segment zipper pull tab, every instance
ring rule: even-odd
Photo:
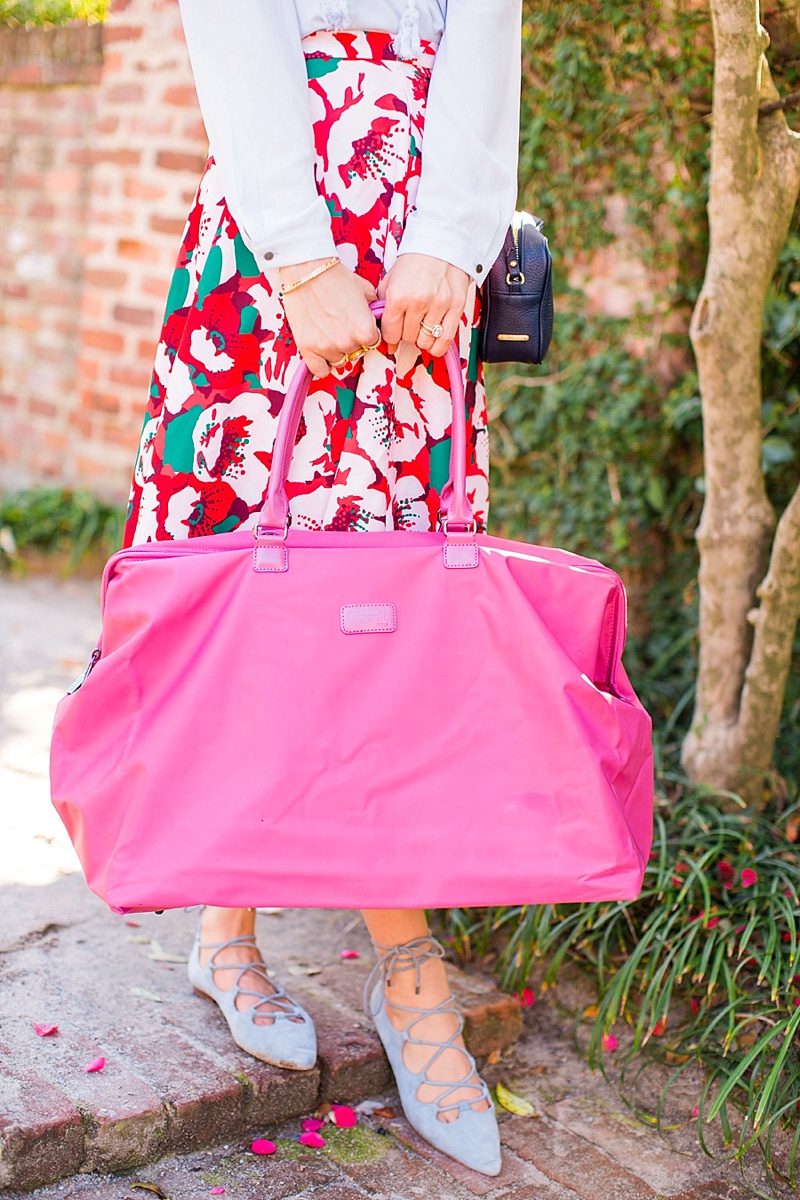
[[[96,647],[93,651],[90,659],[84,670],[73,682],[67,689],[65,694],[71,694],[79,689],[85,681],[101,654],[99,647]]]

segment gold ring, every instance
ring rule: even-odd
[[[436,339],[443,336],[444,330],[442,325],[438,323],[432,327],[427,325],[423,319],[420,323],[420,328]]]
[[[329,363],[335,367],[343,365],[347,362],[353,362],[364,355],[367,351],[375,348],[379,345],[381,338],[380,333],[376,342],[368,346],[363,344],[352,351],[344,354],[334,362]]]

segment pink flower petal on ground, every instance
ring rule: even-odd
[[[351,949],[342,949],[339,956],[343,959],[355,959],[360,958],[360,954],[357,950]]]
[[[720,920],[719,916],[715,916],[708,919],[707,928],[709,929],[714,928],[719,921]]]
[[[313,1131],[309,1131],[300,1134],[298,1140],[302,1144],[307,1146],[319,1148],[325,1146],[326,1142],[324,1138],[318,1133]]]
[[[33,1023],[33,1027],[36,1034],[42,1037],[49,1036],[57,1032],[59,1027],[55,1024],[45,1024]]]
[[[691,1010],[693,1014],[697,1014],[700,1009],[700,1005],[695,997],[691,997],[690,1002]]]
[[[268,1155],[276,1152],[277,1147],[274,1142],[267,1139],[256,1139],[251,1142],[251,1151],[256,1154],[263,1155]]]
[[[125,925],[132,927],[141,927],[141,922],[133,919],[125,920]]]
[[[717,864],[717,870],[721,880],[732,880],[735,876],[735,871],[732,865],[728,860],[722,859]]]
[[[306,1117],[301,1122],[301,1129],[305,1132],[315,1132],[322,1128],[325,1122],[320,1119],[312,1117]]]
[[[93,1060],[84,1067],[84,1072],[94,1072],[102,1070],[106,1064],[106,1058],[101,1056]]]
[[[528,1007],[534,1004],[535,998],[534,992],[530,986],[526,986],[520,991],[513,995],[514,1002],[521,1007]]]
[[[699,1114],[699,1107],[695,1106],[692,1111],[692,1116],[696,1118]]]
[[[661,1016],[652,1028],[651,1032],[653,1036],[662,1036],[666,1029],[667,1025],[667,1021],[665,1016]]]
[[[210,1194],[220,1195],[225,1193],[225,1188],[221,1186],[215,1186],[210,1189]]]
[[[753,868],[744,868],[741,873],[740,880],[741,886],[745,888],[752,886],[758,881],[758,873]]]
[[[603,1033],[601,1045],[604,1051],[614,1051],[618,1046],[618,1039],[613,1033]]]
[[[358,1117],[353,1108],[347,1105],[331,1104],[331,1120],[336,1126],[345,1128],[354,1127],[358,1122]]]

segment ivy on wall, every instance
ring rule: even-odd
[[[693,678],[693,633],[696,623],[696,559],[693,538],[703,496],[700,400],[687,326],[702,283],[707,249],[706,199],[708,183],[713,46],[708,6],[695,0],[605,2],[601,7],[589,0],[524,0],[523,75],[518,206],[543,217],[554,258],[556,316],[553,342],[545,364],[532,368],[491,364],[486,368],[492,447],[491,531],[553,544],[602,559],[620,571],[629,586],[635,611],[626,657],[659,721],[668,722],[685,709]],[[800,239],[791,239],[778,270],[764,321],[764,452],[772,498],[779,511],[797,475],[800,417],[797,391],[800,356]],[[650,285],[646,303],[622,319],[601,312],[585,284],[602,249],[623,242],[646,269]],[[774,77],[785,92],[797,87],[800,63],[787,40],[769,57]],[[762,2],[762,20],[770,29],[770,4]]]
[[[93,22],[105,20],[109,0],[0,0],[0,23],[13,26],[31,27],[36,26],[61,25],[75,19]]]

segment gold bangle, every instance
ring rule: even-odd
[[[282,297],[289,292],[341,262],[338,256],[331,256],[326,263],[320,266],[309,273],[286,285],[282,285],[278,291],[278,296]]]

